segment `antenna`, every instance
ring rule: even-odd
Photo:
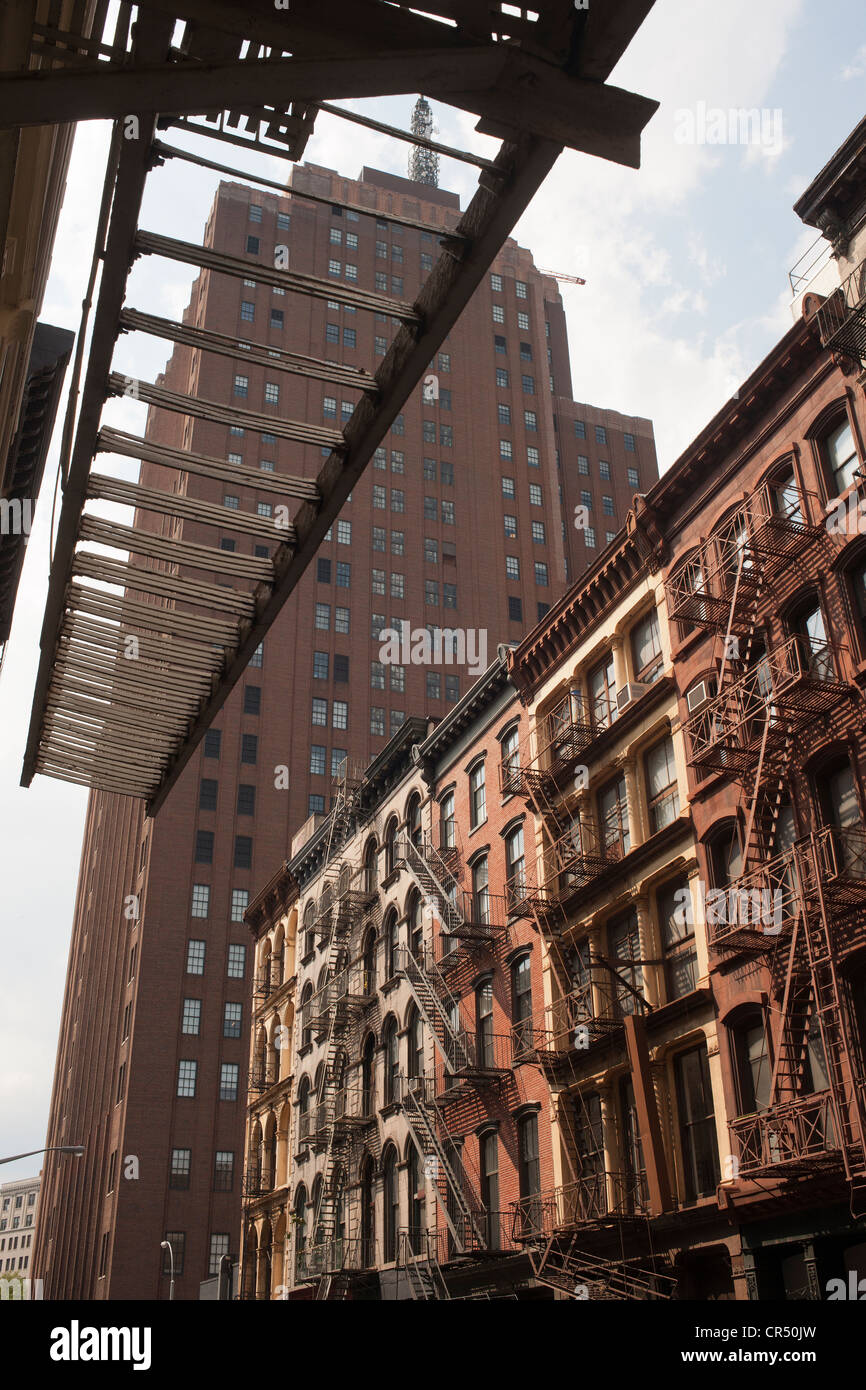
[[[437,188],[439,179],[439,156],[434,150],[417,144],[409,155],[408,169],[410,180]],[[422,94],[417,101],[412,114],[411,129],[414,136],[423,141],[430,141],[434,130],[433,115],[430,105]]]

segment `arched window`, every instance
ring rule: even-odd
[[[846,415],[837,420],[833,426],[821,439],[821,449],[828,472],[828,484],[832,485],[836,495],[842,494],[855,480],[860,468],[860,464],[850,423]]]
[[[364,892],[369,895],[375,894],[378,883],[378,847],[375,839],[371,839],[367,844],[364,857]]]
[[[376,934],[374,929],[370,928],[365,935],[362,956],[363,981],[362,992],[365,997],[372,996],[376,990]]]
[[[361,1257],[363,1266],[368,1268],[375,1260],[375,1215],[374,1164],[371,1156],[367,1154],[363,1158],[360,1169],[361,1205]]]
[[[804,521],[798,488],[792,464],[789,462],[773,473],[767,484],[770,505],[774,513],[791,522],[799,523]]]
[[[383,1030],[383,1045],[385,1070],[384,1083],[384,1103],[389,1106],[399,1099],[399,1043],[397,1021],[392,1015],[388,1019]]]
[[[398,823],[396,817],[391,817],[386,824],[384,835],[385,859],[385,871],[387,876],[393,873],[397,867],[397,829]]]
[[[423,1167],[418,1149],[410,1139],[407,1156],[407,1171],[409,1236],[411,1252],[416,1255],[421,1253],[424,1233],[423,1226],[424,1199],[423,1178]]]
[[[306,1262],[306,1230],[307,1194],[305,1186],[301,1184],[297,1190],[293,1210],[295,1233],[295,1258],[296,1278],[299,1282],[304,1277]]]
[[[395,1262],[397,1255],[397,1234],[399,1226],[399,1192],[397,1178],[397,1153],[393,1145],[389,1145],[384,1153],[382,1166],[383,1178],[383,1214],[384,1218],[383,1241],[383,1259],[385,1263]]]
[[[385,975],[386,981],[394,978],[397,972],[398,964],[399,931],[397,910],[392,907],[386,915],[382,930],[385,946]]]
[[[309,980],[303,989],[300,1002],[301,1028],[301,1048],[312,1046],[312,1004],[313,986]]]
[[[423,1024],[417,1008],[413,1003],[411,1007],[407,1031],[408,1037],[408,1075],[411,1080],[423,1078],[424,1074],[424,1049]]]
[[[407,910],[409,938],[409,947],[416,960],[420,960],[423,953],[424,938],[423,929],[423,907],[421,898],[416,889],[412,891]]]
[[[420,848],[422,843],[421,798],[417,792],[413,792],[409,798],[407,805],[406,818],[408,836],[413,845]]]
[[[488,978],[480,983],[475,991],[476,1011],[476,1062],[481,1069],[492,1069],[494,1065],[493,1000],[493,988],[492,979]]]
[[[310,1102],[311,1088],[309,1077],[303,1076],[298,1087],[298,1137],[300,1141],[304,1141],[309,1137],[311,1124]]]
[[[316,908],[314,902],[309,902],[305,908],[304,917],[304,944],[303,949],[305,957],[311,955],[315,949],[315,939],[314,924],[316,916]]]
[[[375,1039],[373,1034],[369,1033],[365,1040],[362,1051],[362,1113],[364,1117],[372,1117],[374,1106],[375,1056]]]
[[[725,888],[739,879],[742,873],[742,853],[738,828],[735,822],[729,821],[712,831],[706,841],[707,857],[713,886],[718,889]]]
[[[488,863],[488,857],[485,853],[472,863],[472,884],[473,916],[476,923],[484,925],[490,924],[490,909]]]
[[[827,638],[826,629],[821,605],[817,594],[810,594],[788,613],[787,626],[790,633],[798,637],[803,667],[806,672],[818,679],[829,680],[833,678],[834,670],[832,650]]]
[[[453,791],[449,791],[440,799],[439,808],[440,848],[445,849],[455,848],[456,841],[455,797]]]

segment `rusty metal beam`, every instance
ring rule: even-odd
[[[672,1199],[670,1180],[652,1078],[646,1031],[646,1020],[642,1015],[631,1014],[624,1017],[625,1038],[632,1076],[635,1102],[646,1170],[651,1215],[656,1216],[672,1209]]]

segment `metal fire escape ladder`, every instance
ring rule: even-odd
[[[594,1300],[661,1300],[673,1298],[676,1282],[671,1277],[627,1261],[609,1261],[579,1250],[575,1234],[563,1249],[557,1237],[550,1239],[541,1254],[530,1249],[528,1253],[535,1278],[542,1283],[580,1299],[590,1296]]]
[[[405,1273],[414,1300],[421,1301],[450,1300],[451,1296],[434,1250],[431,1252],[430,1238],[426,1240],[423,1250],[413,1251],[411,1234],[405,1231],[400,1233],[398,1268]],[[421,1234],[422,1238],[431,1234],[427,1232]]]
[[[466,926],[465,918],[445,885],[457,886],[457,879],[427,836],[422,838],[423,849],[417,845],[407,836],[400,844],[398,851],[408,871],[425,899],[434,905],[445,935],[454,935]]]
[[[434,963],[430,954],[426,952],[422,963],[408,946],[400,949],[403,960],[401,971],[409,986],[422,1018],[430,1030],[435,1044],[441,1055],[446,1071],[450,1073],[472,1067],[472,1058],[466,1045],[464,1031],[455,1028],[441,997],[452,998],[445,979]]]
[[[466,1250],[466,1237],[475,1249],[486,1249],[484,1208],[462,1161],[455,1151],[448,1155],[437,1133],[436,1114],[421,1087],[405,1086],[403,1100],[403,1111],[413,1138],[428,1167],[432,1164],[435,1171],[433,1190],[457,1249],[462,1253]],[[460,1222],[455,1223],[449,1201],[449,1195]]]

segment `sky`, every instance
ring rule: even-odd
[[[639,172],[571,152],[564,153],[514,231],[541,267],[585,278],[585,287],[564,285],[575,399],[653,419],[661,471],[665,471],[791,325],[789,270],[816,238],[791,211],[795,200],[863,116],[866,85],[866,22],[861,0],[825,0],[819,9],[803,0],[659,0],[609,81],[661,102],[644,135]],[[18,786],[33,693],[49,568],[51,506],[57,470],[57,429],[31,534],[0,689],[0,923],[0,1158],[42,1145],[46,1129],[83,830],[86,791],[38,776],[28,791]],[[106,123],[92,122],[78,127],[41,319],[77,331],[90,261],[109,133]],[[149,179],[141,223],[148,229],[199,242],[219,176],[173,161]],[[405,174],[408,145],[322,115],[304,158],[356,177],[363,164]],[[130,276],[129,303],[178,318],[188,300],[192,269],[145,257]],[[150,381],[164,365],[164,344],[132,334],[117,345],[115,368]],[[475,134],[473,116],[433,103],[441,141],[482,154],[494,153],[498,143]],[[718,133],[718,115],[734,108],[762,111],[761,139],[744,145],[697,138]],[[353,108],[407,129],[415,94],[355,104]],[[107,405],[104,422],[143,433],[144,407],[123,399]],[[464,207],[476,184],[470,167],[443,159],[439,183],[460,193]],[[268,156],[250,162],[225,147],[213,157],[283,179],[282,162]],[[0,1168],[3,1181],[38,1171],[38,1157]],[[195,144],[194,138],[170,132],[171,142]]]

